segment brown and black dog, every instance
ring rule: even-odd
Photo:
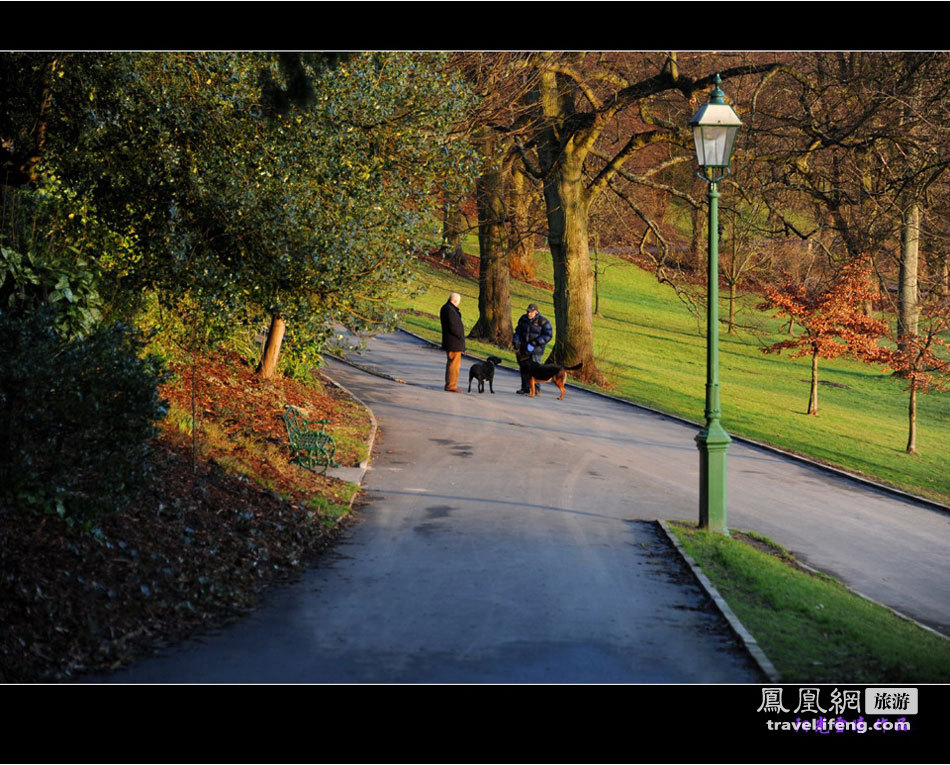
[[[567,367],[556,364],[540,364],[529,359],[520,363],[522,370],[528,374],[530,381],[530,389],[528,395],[532,397],[536,395],[536,383],[552,381],[556,384],[560,391],[559,401],[565,397],[566,372],[582,368],[582,363]]]

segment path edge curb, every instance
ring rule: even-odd
[[[327,367],[322,367],[320,371],[335,386],[364,408],[369,416],[370,422],[370,432],[367,442],[367,458],[359,463],[360,475],[356,484],[361,488],[366,473],[369,468],[376,437],[378,432],[378,422],[372,410],[364,401],[354,394],[329,373]],[[359,492],[355,492],[348,503],[351,511]],[[364,371],[368,371],[361,367],[357,367]],[[341,361],[334,357],[334,360]]]
[[[839,579],[835,578],[835,581],[846,589],[851,593],[867,601],[887,610],[900,619],[912,623],[916,626],[945,640],[950,640],[950,635],[944,633],[923,623],[915,618],[903,613],[888,605],[862,593],[848,585]],[[796,565],[800,566],[810,572],[817,575],[828,576],[827,573],[796,559]]]
[[[770,683],[781,683],[781,675],[766,655],[754,637],[742,623],[709,579],[686,551],[677,537],[669,528],[666,520],[657,520],[656,522],[677,551],[727,622],[752,659]]]

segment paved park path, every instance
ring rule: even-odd
[[[441,390],[445,354],[404,333],[374,338],[357,363],[379,375],[331,360],[327,372],[371,407],[381,425],[376,455],[364,482],[368,502],[345,540],[299,582],[271,594],[263,608],[233,626],[107,678],[120,682],[761,682],[762,678],[733,641],[650,519],[696,519],[698,460],[693,426],[585,391],[570,389],[562,402],[551,384],[534,400],[513,393],[521,385],[516,370],[498,368],[494,393],[455,395]],[[801,559],[836,576],[859,591],[946,632],[950,622],[950,516],[750,445],[734,442],[729,453],[729,525],[754,530],[780,541]],[[464,359],[461,373],[466,382],[471,359]]]
[[[451,396],[439,390],[445,354],[404,333],[376,340],[360,364],[431,390],[425,407],[450,397],[446,405],[458,414],[445,437],[448,444],[469,444],[481,458],[478,465],[456,471],[484,475],[512,460],[533,463],[524,480],[528,495],[556,494],[586,510],[596,508],[620,517],[647,520],[675,518],[697,520],[698,454],[693,438],[699,428],[641,408],[571,388],[564,401],[556,401],[554,386],[543,386],[547,393],[535,400],[513,395],[520,383],[516,370],[498,369],[494,395]],[[858,591],[950,636],[950,512],[845,478],[825,469],[749,444],[734,442],[728,454],[728,526],[768,535],[791,550],[800,560],[833,575]],[[377,410],[386,400],[389,389],[335,366],[337,378]],[[479,444],[476,428],[501,432]],[[526,443],[513,435],[520,429],[528,431]],[[468,358],[461,372],[467,382]]]

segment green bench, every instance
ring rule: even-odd
[[[303,415],[301,411],[291,405],[287,405],[282,416],[287,429],[291,453],[291,461],[309,470],[315,471],[321,466],[320,474],[325,474],[327,467],[340,467],[334,458],[335,452],[335,443],[331,434],[325,432],[325,427],[330,421],[324,418],[311,423]]]

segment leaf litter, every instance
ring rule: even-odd
[[[126,508],[101,516],[93,529],[70,528],[57,518],[0,509],[0,683],[58,682],[117,668],[191,635],[222,626],[254,608],[266,587],[290,580],[331,545],[345,521],[355,486],[290,464],[286,434],[280,415],[286,403],[301,407],[310,419],[329,418],[328,432],[348,436],[338,439],[336,459],[345,466],[360,462],[359,446],[370,433],[366,410],[317,372],[307,383],[284,377],[265,381],[256,376],[249,361],[229,352],[186,363],[170,363],[173,379],[161,392],[172,406],[152,450],[149,482]],[[191,378],[195,371],[198,437],[193,441],[190,431],[192,404]]]

